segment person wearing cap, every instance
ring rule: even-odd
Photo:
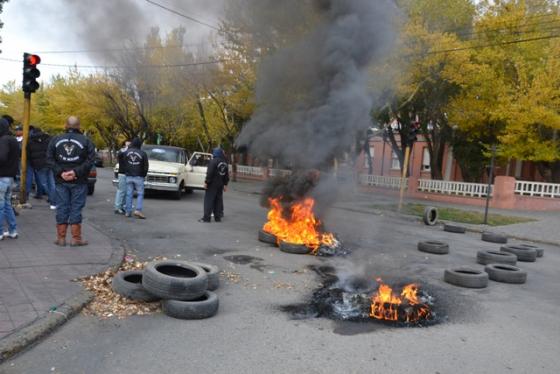
[[[70,226],[72,239],[71,246],[84,246],[89,243],[82,238],[82,210],[86,202],[88,176],[95,160],[95,148],[92,142],[80,132],[80,120],[74,116],[69,116],[66,122],[66,133],[53,137],[49,144],[47,152],[47,161],[53,170],[56,186],[56,198],[57,208],[56,212],[57,234],[56,245],[65,246],[68,226]]]
[[[9,238],[14,239],[18,237],[15,214],[11,202],[12,185],[18,170],[19,160],[19,147],[16,139],[9,133],[9,122],[5,118],[0,118],[0,229],[3,228],[5,219],[8,224],[8,232],[0,231],[0,239]]]
[[[223,192],[226,191],[229,180],[229,171],[224,151],[220,147],[213,149],[213,158],[208,164],[205,182],[204,213],[199,222],[211,222],[211,216],[213,213],[215,222],[220,222],[223,217]]]
[[[126,201],[127,185],[126,181],[125,166],[126,168],[124,156],[130,145],[130,141],[126,141],[123,146],[119,151],[117,155],[118,163],[118,181],[114,204],[114,210],[115,214],[125,215]]]

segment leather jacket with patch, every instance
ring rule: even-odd
[[[68,129],[66,133],[52,138],[49,144],[47,152],[47,162],[52,168],[55,177],[56,183],[68,183],[87,184],[89,174],[94,164],[95,158],[95,149],[93,143],[78,130],[74,129]],[[61,177],[61,173],[72,170],[75,171],[76,179],[70,182],[64,181]]]

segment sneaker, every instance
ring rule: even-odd
[[[115,208],[114,213],[120,215],[125,215],[125,211],[122,209],[116,209]]]
[[[57,208],[57,206],[55,205],[50,205],[50,210],[56,210]]]
[[[130,218],[131,217],[131,213],[125,213],[125,217]]]
[[[198,220],[198,222],[205,223],[209,223],[210,221],[211,220],[207,220],[203,218],[202,218]]]
[[[18,237],[18,235],[17,231],[15,231],[11,233],[7,232],[4,232],[3,236],[4,238],[17,239]]]
[[[133,215],[135,215],[133,216],[139,219],[146,219],[145,215],[140,211],[134,211]]]

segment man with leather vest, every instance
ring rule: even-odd
[[[126,197],[126,216],[131,218],[132,214],[138,219],[144,219],[146,218],[142,211],[143,209],[144,185],[145,178],[147,175],[149,168],[149,163],[147,153],[141,150],[142,142],[139,138],[134,138],[131,143],[128,149],[123,155],[125,170],[127,190]],[[132,204],[134,191],[138,192],[137,193],[136,210],[132,213]]]
[[[207,169],[207,173],[205,181],[205,189],[206,189],[204,201],[204,215],[198,222],[210,222],[212,213],[216,222],[220,222],[223,216],[223,192],[227,190],[227,186],[229,182],[229,172],[227,163],[224,152],[221,148],[215,148],[213,151],[213,158],[209,163]]]
[[[62,246],[66,246],[66,234],[70,224],[72,237],[71,246],[83,246],[88,244],[82,237],[81,225],[82,221],[82,210],[86,202],[88,176],[95,160],[95,148],[91,141],[80,132],[80,122],[77,117],[72,116],[67,119],[65,127],[67,131],[63,134],[55,137],[49,143],[47,154],[47,160],[53,171],[55,177],[57,210],[56,216],[57,228],[57,240],[55,244]]]

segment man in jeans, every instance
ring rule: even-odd
[[[9,133],[9,122],[0,117],[0,228],[2,230],[5,219],[8,223],[8,230],[7,234],[0,230],[0,239],[7,237],[15,239],[18,236],[14,211],[11,204],[11,196],[12,186],[15,177],[18,171],[19,163],[19,146],[17,140]]]
[[[136,209],[133,214],[137,219],[144,219],[146,218],[142,212],[143,207],[144,187],[144,181],[149,169],[149,163],[147,155],[144,151],[141,150],[142,141],[138,138],[134,138],[131,143],[128,149],[124,154],[125,171],[127,188],[126,201],[126,217],[132,217],[132,204],[134,191],[137,191],[137,196]]]
[[[55,243],[60,246],[66,246],[66,234],[70,224],[72,237],[71,246],[83,246],[88,244],[82,237],[81,229],[82,217],[82,210],[86,202],[88,176],[95,160],[95,148],[91,141],[80,132],[80,122],[77,117],[71,116],[66,121],[66,132],[53,138],[48,145],[47,159],[52,168],[55,177],[57,210],[56,216],[57,228],[57,239]]]
[[[28,160],[32,167],[36,171],[37,193],[37,199],[41,196],[40,192],[44,192],[47,194],[51,210],[56,210],[56,195],[54,179],[51,169],[47,163],[46,156],[49,143],[51,137],[38,128],[35,128],[34,132],[30,136],[29,142],[27,146]]]
[[[120,214],[124,215],[126,206],[126,194],[127,188],[126,181],[125,168],[125,164],[124,155],[130,145],[130,141],[126,141],[123,148],[120,149],[117,155],[118,163],[118,181],[114,204],[114,210],[115,214]]]

